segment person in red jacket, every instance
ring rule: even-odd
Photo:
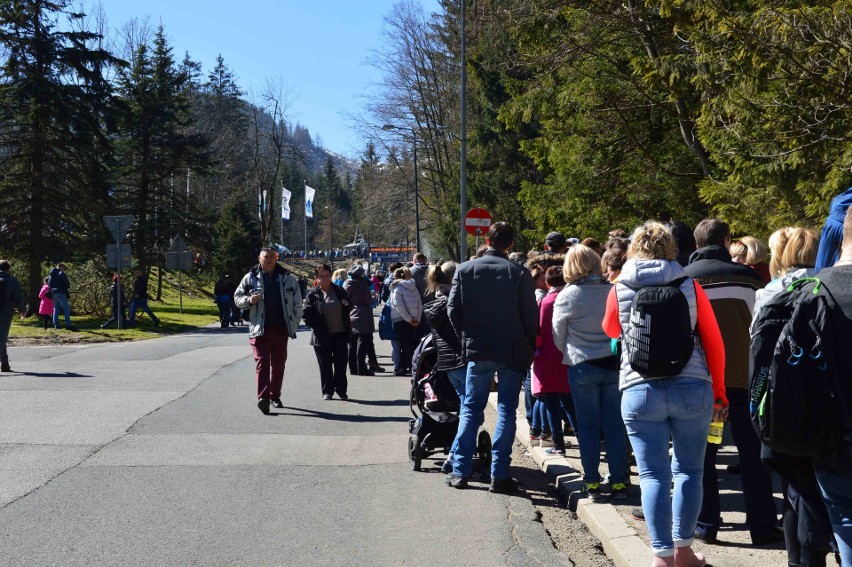
[[[679,288],[687,299],[694,335],[695,347],[690,358],[678,375],[667,377],[645,376],[633,369],[628,358],[628,349],[623,349],[619,385],[622,392],[622,414],[638,464],[643,509],[650,536],[655,567],[700,567],[706,564],[703,556],[693,551],[692,546],[701,505],[704,456],[711,417],[722,420],[726,419],[728,404],[725,389],[725,350],[714,312],[704,291],[694,280],[687,278],[681,265],[676,261],[677,249],[674,238],[666,225],[649,220],[633,232],[627,258],[617,284],[610,290],[602,328],[612,339],[626,334],[631,322],[631,303],[638,289],[647,286],[662,286],[681,279]],[[672,439],[673,455],[669,460],[669,439]]]

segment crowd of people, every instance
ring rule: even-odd
[[[514,232],[507,223],[492,224],[485,244],[469,262],[429,262],[421,252],[407,265],[397,264],[369,279],[361,264],[336,277],[327,265],[317,267],[315,287],[306,295],[303,314],[319,361],[323,399],[346,398],[346,365],[352,373],[370,373],[373,323],[356,330],[355,304],[361,303],[364,314],[384,300],[379,336],[393,343],[394,374],[411,376],[413,352],[422,338],[431,333],[438,357],[434,371],[444,372],[461,400],[458,431],[443,468],[448,486],[463,489],[478,475],[490,474],[492,492],[505,493],[518,488],[510,473],[516,406],[524,389],[531,443],[546,445],[546,455],[563,455],[571,432],[579,445],[585,493],[591,498],[625,499],[631,489],[629,460],[632,452],[638,469],[642,508],[635,513],[647,522],[656,566],[704,566],[704,556],[692,550],[693,540],[717,541],[723,511],[716,474],[717,443],[707,441],[711,421],[728,423],[740,461],[729,471],[741,474],[747,526],[754,546],[786,541],[790,565],[825,565],[826,557],[834,551],[850,566],[851,460],[847,446],[827,471],[814,464],[810,475],[783,478],[784,496],[780,523],[771,487],[774,466],[752,425],[749,401],[751,322],[762,306],[796,279],[815,275],[825,281],[838,300],[836,316],[852,319],[852,248],[852,217],[844,211],[839,234],[830,240],[809,228],[789,227],[774,232],[767,246],[754,237],[733,238],[728,224],[717,218],[704,219],[693,229],[680,222],[645,222],[631,233],[615,229],[606,241],[570,239],[555,231],[548,234],[543,251],[513,252]],[[476,437],[491,388],[497,390],[498,406],[490,471],[475,471]],[[837,251],[820,270],[817,260],[827,246]],[[609,475],[605,478],[599,469],[602,441]]]
[[[376,358],[374,309],[384,302],[378,326],[380,338],[392,341],[393,374],[410,378],[417,344],[429,334],[438,353],[434,371],[445,373],[460,400],[458,430],[443,469],[446,485],[463,490],[473,478],[490,475],[490,491],[504,494],[518,489],[510,468],[519,400],[523,391],[531,444],[546,446],[546,456],[563,456],[572,434],[578,442],[585,494],[592,499],[625,499],[631,490],[630,454],[636,459],[642,507],[634,513],[647,522],[655,567],[702,567],[706,559],[691,548],[694,540],[717,541],[723,512],[715,467],[719,445],[708,438],[711,421],[728,423],[740,462],[728,469],[741,475],[747,526],[754,546],[785,540],[790,565],[821,567],[832,552],[852,567],[852,431],[845,432],[830,459],[804,459],[770,450],[753,427],[751,344],[762,331],[751,324],[794,281],[816,277],[813,294],[831,295],[831,318],[852,322],[852,197],[848,193],[836,198],[822,234],[806,227],[785,227],[773,232],[766,245],[751,235],[734,239],[728,224],[717,218],[704,219],[693,228],[679,221],[647,221],[632,231],[612,230],[606,240],[567,238],[556,230],[547,235],[542,251],[516,252],[513,227],[503,221],[491,224],[484,244],[468,262],[430,262],[418,251],[407,265],[393,264],[387,272],[356,261],[348,270],[333,271],[327,264],[316,265],[312,287],[278,264],[278,254],[272,247],[261,250],[257,264],[236,283],[226,274],[214,287],[222,327],[245,318],[256,364],[257,406],[264,415],[282,406],[281,391],[289,339],[295,339],[301,320],[308,326],[319,369],[322,400],[349,399],[347,374],[369,376],[385,371]],[[51,271],[39,295],[44,325],[72,327],[68,307],[69,280],[61,263]],[[489,471],[477,471],[474,456],[489,392],[497,390],[497,417]],[[13,310],[25,311],[22,294],[6,260],[0,260],[0,328],[7,336]],[[140,309],[159,322],[147,305],[147,278],[137,270],[130,313],[131,327]],[[124,317],[125,301],[116,276],[111,292],[113,316],[104,326]],[[780,523],[772,491],[773,470],[783,478],[783,500]],[[841,348],[836,356],[843,380],[851,378],[852,356]],[[10,371],[3,335],[0,352],[3,373]],[[600,472],[602,440],[609,476]]]

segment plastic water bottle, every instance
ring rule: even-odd
[[[715,421],[715,420],[710,423],[709,431],[707,439],[708,443],[720,445],[722,441],[722,437],[724,425],[724,421]]]

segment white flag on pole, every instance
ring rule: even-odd
[[[282,187],[282,220],[290,220],[290,204],[291,192],[285,188]]]
[[[316,190],[306,185],[305,186],[305,212],[306,218],[313,218],[313,203],[315,195]]]

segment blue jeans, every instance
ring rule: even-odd
[[[457,447],[452,472],[457,476],[468,478],[472,471],[472,458],[476,450],[477,432],[484,419],[484,410],[487,403],[491,384],[495,371],[498,376],[498,396],[497,421],[493,439],[491,475],[492,479],[504,480],[509,478],[509,468],[516,429],[516,411],[525,370],[512,368],[500,363],[488,361],[473,361],[468,363],[466,377],[466,395],[464,404],[461,409],[458,432],[456,438]]]
[[[535,400],[532,396],[531,385],[531,371],[528,369],[525,376],[523,385],[524,389],[525,415],[528,425],[532,427],[532,413]]]
[[[394,339],[391,340],[392,346],[392,358],[394,370],[400,369],[399,365],[399,361],[400,345],[398,340]]]
[[[814,470],[823,500],[826,506],[834,535],[840,553],[843,567],[852,566],[852,475],[839,473],[832,473],[814,467]]]
[[[562,394],[556,393],[540,394],[539,398],[542,402],[545,408],[546,419],[549,424],[554,449],[561,450],[565,449],[564,433],[562,427],[564,412],[561,399]]]
[[[674,546],[691,546],[701,505],[704,457],[713,405],[712,385],[709,381],[698,378],[685,378],[673,377],[652,380],[631,386],[623,392],[621,410],[639,468],[642,503],[654,555],[667,556],[674,554]],[[673,457],[669,463],[669,439],[672,439]],[[674,478],[673,496],[669,493]]]
[[[449,381],[458,395],[460,402],[460,408],[464,406],[466,387],[466,367],[460,367],[460,368],[448,371],[447,372],[447,376]],[[447,460],[452,464],[455,462],[455,456],[458,446],[457,437],[452,443]],[[481,424],[477,426],[477,431],[478,429]]]
[[[602,480],[599,472],[601,431],[605,437],[607,462],[609,467],[611,484],[627,482],[629,473],[627,444],[624,424],[621,417],[621,393],[618,388],[619,372],[615,370],[610,370],[588,363],[582,363],[571,367],[568,376],[573,399],[576,423],[575,433],[578,440],[585,484],[598,483]]]
[[[530,427],[531,435],[538,436],[542,434],[550,434],[549,423],[547,417],[547,411],[543,400],[539,397],[535,397],[533,400],[531,425]]]
[[[61,311],[64,316],[66,328],[70,328],[72,325],[70,317],[70,308],[67,295],[58,293],[54,293],[52,297],[54,303],[53,320],[53,326],[58,329],[59,325],[59,315]]]
[[[130,305],[129,322],[129,326],[135,326],[136,310],[141,310],[149,316],[155,324],[159,325],[159,320],[149,308],[147,302],[147,298],[133,298]],[[220,320],[221,318],[221,310],[220,308]],[[227,322],[227,319],[223,320]]]

